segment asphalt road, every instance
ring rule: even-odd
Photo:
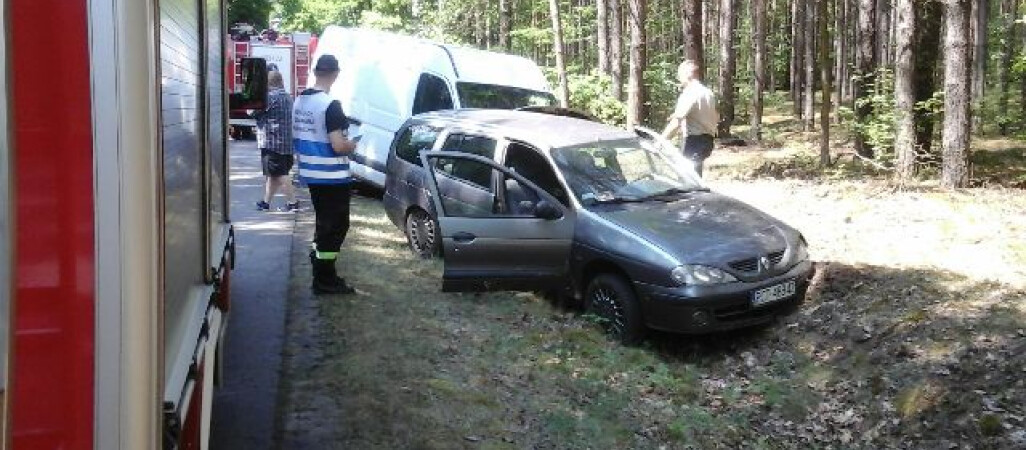
[[[212,428],[210,443],[213,450],[240,449],[255,450],[271,448],[274,444],[277,421],[277,405],[289,278],[292,237],[295,222],[293,213],[260,212],[255,209],[255,203],[262,196],[264,179],[260,171],[259,154],[254,141],[232,141],[229,146],[231,170],[230,183],[230,216],[235,228],[237,259],[232,278],[231,306],[224,356],[225,371],[222,386],[215,391]],[[272,204],[272,208],[283,205],[284,200],[279,196]]]

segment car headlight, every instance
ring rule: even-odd
[[[671,276],[679,285],[711,285],[736,282],[738,281],[734,276],[718,268],[700,265],[683,265],[677,267],[671,271]]]
[[[800,262],[809,259],[808,244],[806,240],[803,235],[799,235],[799,241],[797,245],[794,260],[796,262]]]

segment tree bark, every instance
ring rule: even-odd
[[[499,33],[498,40],[499,46],[506,52],[511,52],[510,27],[511,19],[510,0],[499,0]]]
[[[915,101],[918,103],[930,100],[937,90],[937,66],[940,53],[940,35],[943,15],[941,2],[932,1],[926,2],[914,1],[916,27],[914,31],[915,37],[913,48]],[[920,153],[920,157],[933,157],[933,142],[935,118],[933,112],[916,109],[915,114],[916,132],[915,147]]]
[[[565,108],[569,106],[569,94],[568,90],[566,68],[564,59],[565,55],[563,43],[563,36],[559,6],[559,0],[549,0],[551,21],[553,29],[554,41],[554,50],[559,81],[559,86],[557,96],[561,106]]]
[[[627,123],[632,126],[643,123],[645,119],[645,86],[643,78],[646,64],[646,37],[645,32],[646,0],[628,0],[628,22],[630,30],[629,75],[628,88]]]
[[[702,33],[703,29],[702,12],[703,0],[683,0],[682,22],[683,30],[683,41],[684,59],[691,60],[698,66],[697,73],[700,80],[705,80],[704,46]]]
[[[609,42],[608,0],[596,0],[597,42],[598,61],[599,71],[606,76],[610,75]]]
[[[736,53],[734,47],[734,38],[737,18],[735,0],[721,0],[720,7],[720,53],[719,90],[720,100],[719,104],[720,120],[717,131],[720,137],[727,137],[731,136],[730,129],[735,117],[735,93],[734,78],[736,70]]]
[[[969,12],[970,6],[968,0],[944,0],[945,26],[944,48],[945,60],[944,82],[945,88],[945,109],[943,135],[943,161],[941,179],[941,186],[951,189],[966,187],[969,179],[968,168],[968,159],[970,139],[970,74]]]
[[[764,106],[763,101],[763,93],[766,89],[766,4],[766,0],[751,0],[755,45],[753,69],[753,101],[751,121],[752,138],[759,142],[762,138],[762,118]]]
[[[792,102],[794,116],[800,118],[802,115],[802,97],[804,82],[804,34],[804,5],[809,0],[793,0],[791,15],[792,20],[791,29],[790,91]]]
[[[845,0],[834,0],[834,16],[835,21],[834,34],[835,45],[834,92],[834,103],[840,107],[843,97],[843,89],[845,73],[845,66],[847,46],[847,42],[845,38],[846,20],[847,7]],[[841,124],[840,114],[835,114],[835,123]]]
[[[915,22],[914,0],[896,0],[895,7],[895,17],[897,29],[895,47],[895,99],[897,115],[895,145],[897,173],[898,178],[903,182],[910,181],[915,174],[916,167],[915,92],[914,86],[915,78],[915,69],[913,53]]]
[[[612,81],[612,93],[615,98],[619,100],[623,100],[623,81],[622,48],[623,36],[622,23],[623,25],[622,14],[623,10],[621,0],[609,0],[610,14],[610,25],[609,50],[610,58],[609,62]]]
[[[1009,117],[1008,108],[1011,68],[1015,53],[1014,42],[1016,38],[1015,29],[1015,22],[1018,9],[1018,0],[1002,0],[1000,15],[1004,25],[1001,56],[1001,62],[998,67],[999,91],[998,110],[1002,116],[999,121],[999,131],[1002,136],[1007,136],[1009,132]]]
[[[829,3],[824,2],[819,5],[819,51],[821,86],[821,93],[820,122],[822,130],[820,136],[820,166],[826,166],[830,164],[830,131],[831,97],[831,74],[832,68],[829,49],[830,43],[829,29],[828,24],[830,20],[829,9]]]
[[[972,119],[973,129],[980,130],[982,123],[980,119],[984,103],[985,89],[985,77],[988,55],[988,48],[987,43],[990,0],[976,0],[971,2],[972,20],[970,27],[973,44],[971,50],[973,69],[971,73],[971,87],[972,108],[976,113]]]
[[[803,130],[809,132],[815,130],[815,112],[814,108],[815,92],[815,70],[816,66],[815,41],[814,37],[817,31],[817,17],[820,13],[817,0],[806,1],[804,15],[804,69],[805,73],[803,87]]]
[[[877,7],[877,35],[876,60],[881,68],[891,65],[890,57],[891,53],[890,49],[891,45],[890,39],[891,35],[891,11],[892,9],[891,0],[878,0]]]
[[[873,112],[872,106],[858,100],[868,96],[874,83],[876,63],[874,56],[875,46],[875,0],[858,0],[859,4],[856,52],[856,64],[854,90],[854,99],[857,104],[855,110],[855,117],[858,122],[864,122]],[[869,158],[873,157],[874,150],[866,141],[866,137],[861,133],[855,133],[854,143],[856,151],[859,155]]]

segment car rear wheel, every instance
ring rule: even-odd
[[[438,236],[438,223],[427,212],[420,209],[416,209],[407,214],[405,225],[405,233],[411,250],[419,257],[425,259],[429,259],[439,255],[440,244],[440,240]]]
[[[637,299],[628,281],[621,276],[613,274],[602,274],[594,278],[588,285],[585,296],[585,308],[587,312],[596,316],[601,320],[601,325],[610,336],[623,343],[629,345],[640,343],[644,338],[646,330],[642,318]]]

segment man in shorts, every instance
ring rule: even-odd
[[[252,114],[257,121],[256,133],[258,147],[261,153],[262,172],[265,177],[265,186],[263,199],[255,204],[260,211],[269,211],[271,207],[270,203],[276,193],[280,191],[286,198],[287,204],[280,210],[296,212],[299,207],[289,175],[294,163],[292,135],[292,118],[293,100],[285,89],[281,72],[271,70],[268,74],[268,93],[266,109]]]
[[[714,147],[714,137],[719,119],[714,93],[697,79],[697,66],[692,60],[685,60],[678,66],[678,80],[681,84],[682,90],[678,98],[675,109],[668,121],[667,125],[662,134],[664,138],[669,139],[676,133],[681,132],[682,151],[684,156],[693,162],[695,171],[702,176],[704,160],[709,157]]]

